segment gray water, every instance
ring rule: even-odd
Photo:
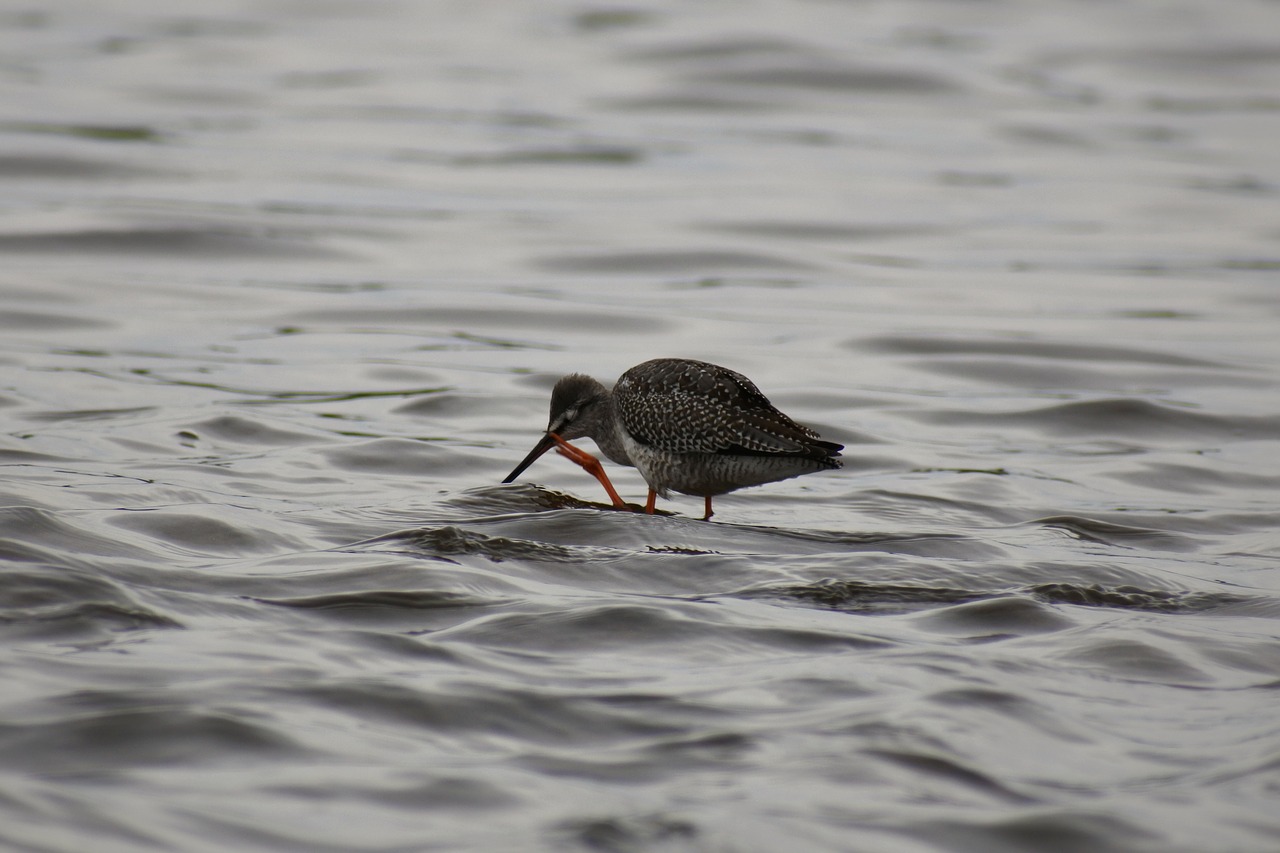
[[[0,33],[0,847],[16,851],[1029,851],[1277,851],[1280,833],[1280,5],[1262,0],[1071,2],[485,2],[68,0],[4,6]],[[724,496],[704,524],[700,499],[676,496],[655,516],[613,511],[593,479],[551,454],[510,487],[498,484],[545,429],[549,389],[559,375],[582,370],[610,383],[627,367],[658,355],[703,358],[746,373],[787,413],[845,445],[846,468]],[[644,500],[637,472],[609,466],[624,497]]]

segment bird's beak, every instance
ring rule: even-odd
[[[529,453],[502,482],[504,484],[512,482],[542,455],[558,443],[558,437],[549,430],[538,442]]]

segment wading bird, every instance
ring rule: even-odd
[[[774,407],[749,378],[726,368],[697,360],[660,358],[630,368],[619,379],[612,391],[591,377],[576,373],[561,378],[552,390],[549,425],[545,435],[502,482],[511,483],[552,446],[601,482],[616,508],[626,508],[596,457],[568,443],[574,438],[591,437],[609,460],[638,469],[649,487],[645,511],[653,514],[656,496],[668,497],[671,491],[705,498],[705,520],[712,516],[712,497],[740,489],[839,467],[842,445],[826,441]]]

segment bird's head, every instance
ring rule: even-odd
[[[552,390],[549,424],[546,433],[529,453],[502,482],[511,483],[537,459],[556,444],[554,435],[565,441],[586,436],[593,436],[600,427],[608,412],[609,391],[595,379],[581,374],[571,374],[560,379]]]
[[[557,434],[566,440],[592,435],[604,416],[609,393],[603,385],[592,377],[581,374],[571,374],[560,379],[552,390],[548,432]]]

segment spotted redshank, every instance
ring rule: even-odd
[[[618,495],[597,458],[569,443],[571,439],[590,436],[609,460],[638,469],[649,487],[645,511],[653,514],[656,496],[668,497],[671,491],[705,498],[705,520],[712,516],[712,497],[740,489],[839,467],[842,445],[822,440],[815,431],[799,424],[774,407],[751,380],[736,371],[701,361],[663,357],[632,367],[621,376],[612,391],[593,378],[578,373],[565,376],[553,386],[548,431],[503,482],[509,484],[552,447],[596,477],[619,509],[628,506]]]

